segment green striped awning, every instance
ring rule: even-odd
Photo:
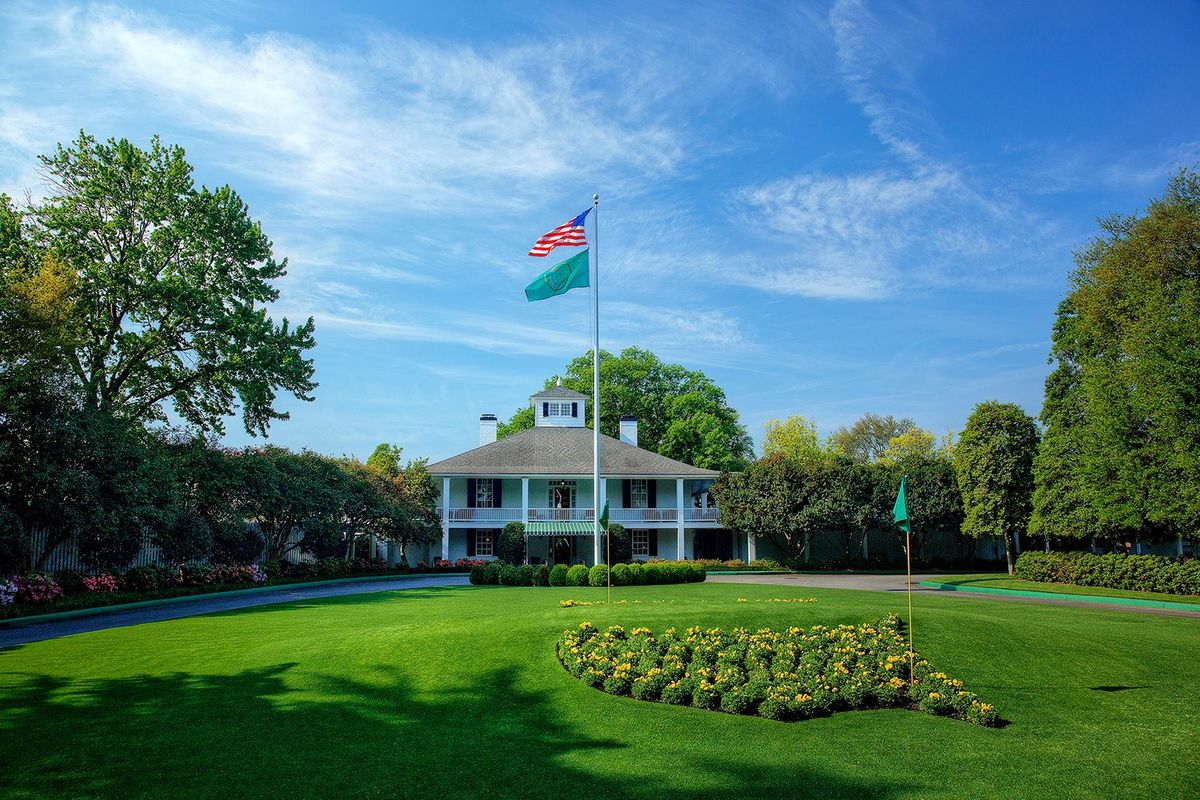
[[[525,533],[529,536],[568,536],[591,535],[594,531],[594,523],[586,521],[548,521],[544,522],[530,522],[526,524]]]

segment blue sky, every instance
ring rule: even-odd
[[[938,432],[960,429],[975,403],[996,398],[1039,412],[1053,310],[1063,292],[1073,249],[1095,234],[1097,216],[1142,209],[1178,167],[1200,163],[1200,5],[1190,2],[1026,4],[988,3],[639,4],[311,3],[210,1],[144,4],[7,3],[0,17],[0,192],[41,194],[34,157],[83,129],[100,137],[125,136],[144,145],[153,133],[185,147],[202,183],[235,187],[291,266],[274,314],[317,319],[317,401],[282,403],[294,415],[271,432],[274,443],[365,457],[378,441],[398,442],[410,456],[444,457],[475,445],[479,413],[509,414],[590,342],[588,293],[528,305],[522,287],[555,259],[527,258],[532,241],[601,196],[602,346],[613,351],[635,343],[714,377],[757,439],[767,418],[802,413],[827,433],[869,411],[905,415]],[[249,441],[233,421],[228,443]]]

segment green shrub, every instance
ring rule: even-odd
[[[649,561],[643,564],[641,570],[643,577],[643,582],[647,585],[656,585],[660,583],[660,575],[661,569],[660,562]]]
[[[630,568],[627,564],[618,563],[613,566],[611,572],[611,577],[613,585],[618,586],[626,586],[632,584],[632,576]]]
[[[543,563],[533,568],[532,581],[532,586],[544,587],[549,585],[549,577],[550,571],[548,565]]]
[[[519,585],[524,586],[535,586],[534,581],[535,568],[533,565],[523,564],[517,568],[519,573]]]
[[[1020,554],[1014,568],[1014,574],[1017,578],[1030,581],[1062,583],[1083,586],[1187,595],[1200,595],[1200,561],[1194,559],[1178,559],[1160,556],[1112,554],[1097,555],[1084,552],[1062,553],[1047,553],[1033,551]]]
[[[636,562],[628,564],[631,579],[630,581],[631,585],[645,585],[645,577],[643,573],[642,565]]]
[[[588,573],[588,582],[591,587],[603,587],[608,585],[608,569],[607,565],[601,563],[593,566]]]
[[[497,561],[491,561],[485,567],[485,583],[491,585],[498,585],[500,581],[503,564]]]
[[[549,571],[549,586],[567,586],[568,567],[564,564],[557,564]]]
[[[476,564],[470,569],[469,580],[472,585],[482,585],[486,583],[486,566],[482,564]]]
[[[508,586],[516,586],[520,585],[521,576],[518,568],[509,564],[503,564],[500,573],[500,584]]]
[[[707,576],[707,572],[704,566],[693,562],[686,565],[688,574],[687,578],[687,582],[704,582]]]
[[[497,546],[496,555],[497,559],[506,563],[514,565],[521,565],[525,560],[526,543],[525,538],[525,525],[520,522],[510,522],[502,529]]]
[[[566,578],[566,585],[571,586],[588,586],[589,571],[587,567],[581,564],[577,564],[569,568]]]
[[[630,533],[621,525],[617,523],[611,523],[607,526],[609,555],[613,564],[629,562],[632,558],[632,545]]]

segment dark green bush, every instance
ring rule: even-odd
[[[603,587],[608,585],[608,569],[607,565],[601,563],[593,566],[588,573],[588,582],[591,587]]]
[[[126,570],[120,577],[119,586],[122,591],[141,592],[147,592],[156,591],[176,583],[179,572],[161,566],[149,565],[150,566],[137,567]]]
[[[503,564],[497,561],[491,561],[485,567],[485,583],[491,585],[498,585],[500,581]]]
[[[550,571],[548,565],[543,563],[536,566],[533,571],[533,578],[532,585],[542,587],[550,585],[549,580]]]
[[[687,565],[688,575],[687,582],[705,582],[707,575],[706,568],[702,565],[693,562]]]
[[[621,525],[616,523],[610,523],[607,528],[608,538],[609,557],[614,565],[618,563],[626,563],[632,560],[632,546],[630,533]]]
[[[472,585],[482,585],[486,583],[486,566],[481,564],[476,564],[470,569],[469,580]]]
[[[520,522],[510,522],[503,529],[500,534],[496,554],[498,560],[514,565],[521,565],[525,560],[525,525]]]
[[[534,581],[535,567],[528,564],[523,564],[517,568],[519,575],[519,585],[524,586],[534,586]]]
[[[571,566],[567,573],[566,580],[566,585],[571,586],[588,586],[589,572],[587,566],[580,564]]]
[[[620,563],[614,565],[611,571],[611,577],[613,585],[618,586],[626,586],[631,584],[632,580],[632,576],[629,565]]]
[[[501,585],[512,586],[516,586],[520,585],[520,573],[517,567],[505,563],[501,568],[499,581]]]
[[[647,585],[656,585],[660,583],[660,576],[661,568],[660,563],[651,561],[643,564],[641,570],[643,577],[643,582]]]
[[[645,577],[643,571],[642,565],[636,562],[633,562],[628,565],[631,577],[631,585],[641,585],[645,584]]]
[[[1013,571],[1017,578],[1030,581],[1062,583],[1083,586],[1187,595],[1200,595],[1200,561],[1194,559],[1178,559],[1160,556],[1112,554],[1097,555],[1084,552],[1062,553],[1047,553],[1033,551],[1020,554]]]
[[[568,570],[568,566],[564,564],[557,564],[549,571],[549,585],[554,586],[563,586],[567,585]]]

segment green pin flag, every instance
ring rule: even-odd
[[[600,519],[601,527],[607,528],[609,521],[609,506],[607,498],[604,503]]]
[[[589,268],[588,255],[589,251],[586,249],[572,257],[551,267],[540,275],[526,287],[525,291],[528,301],[532,302],[563,294],[574,288],[584,288],[589,286]]]
[[[893,510],[895,523],[899,528],[907,533],[911,532],[911,524],[908,515],[906,503],[906,476],[903,476],[901,481],[898,493]]]

